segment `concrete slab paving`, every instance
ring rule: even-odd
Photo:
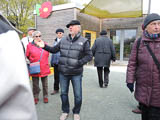
[[[96,68],[92,66],[85,66],[84,68],[83,81],[83,99],[81,111],[80,116],[81,116],[81,120],[140,120],[141,116],[137,114],[132,113],[132,109],[136,109],[137,103],[132,92],[132,95],[128,89],[127,89],[125,81],[126,73],[126,66],[117,66],[113,65],[110,69],[110,75],[109,86],[106,88],[100,88],[98,85],[98,78]],[[61,115],[61,106],[60,93],[59,93],[55,95],[50,95],[50,94],[53,89],[53,75],[49,76],[49,103],[44,105],[42,97],[42,92],[41,90],[40,97],[40,101],[36,106],[38,116],[38,120],[59,120],[59,116]],[[70,109],[71,111],[67,120],[73,120],[73,116],[72,111],[74,100],[72,86],[70,83],[69,97],[70,103]]]

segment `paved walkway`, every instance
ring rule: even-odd
[[[129,61],[125,61],[115,60],[117,61],[110,64],[113,66],[127,66],[128,62]]]
[[[137,103],[134,98],[134,95],[130,93],[126,86],[125,80],[126,72],[126,65],[112,65],[110,71],[111,69],[110,76],[110,80],[108,88],[99,88],[97,75],[96,68],[92,66],[86,66],[84,67],[83,86],[83,102],[80,117],[81,115],[81,120],[140,120],[140,115],[135,114],[130,111],[135,108],[136,108],[137,104]],[[61,107],[60,94],[53,95],[53,96],[49,95],[49,102],[48,104],[44,104],[42,100],[42,93],[41,91],[40,101],[36,106],[39,119],[40,120],[59,120],[59,116],[61,115]],[[74,100],[72,88],[72,85],[70,85],[69,97],[70,101],[70,106],[72,110]],[[49,77],[49,92],[50,94],[53,88],[53,75],[52,75],[50,76]],[[73,115],[71,112],[67,120],[73,120]]]

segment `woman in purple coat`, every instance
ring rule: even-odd
[[[135,96],[136,100],[140,103],[142,111],[142,120],[160,120],[160,71],[154,61],[146,45],[148,44],[148,45],[153,53],[156,57],[159,62],[160,62],[160,16],[157,14],[152,13],[154,14],[149,14],[144,20],[143,27],[143,31],[144,29],[139,46],[137,40],[136,40],[133,46],[129,61],[128,67],[127,70],[127,76],[126,83],[127,81],[127,86],[132,93],[134,90],[134,82],[135,84]]]

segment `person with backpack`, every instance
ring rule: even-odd
[[[126,79],[127,86],[131,92],[134,92],[134,85],[135,87],[135,96],[136,100],[140,103],[142,114],[141,113],[142,119],[143,120],[160,120],[160,63],[160,16],[155,13],[151,13],[153,14],[148,14],[144,20],[142,29],[143,27],[143,32],[141,37],[135,41],[132,49],[127,68],[127,72]]]

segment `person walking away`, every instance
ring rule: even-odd
[[[82,81],[83,69],[83,65],[90,61],[92,58],[92,53],[90,49],[89,42],[86,38],[82,37],[80,33],[81,32],[81,28],[80,23],[78,20],[73,20],[65,26],[68,28],[69,28],[69,35],[65,37],[63,37],[59,43],[55,46],[54,47],[50,47],[43,42],[42,40],[36,44],[48,51],[52,53],[56,53],[56,52],[60,51],[59,68],[60,75],[59,73],[60,81],[61,92],[62,110],[63,112],[61,116],[60,115],[60,120],[66,120],[69,114],[70,110],[69,100],[68,95],[70,80],[71,82],[73,87],[74,99],[74,106],[72,110],[73,111],[74,119],[75,120],[80,120],[80,112],[82,101]]]
[[[60,56],[60,52],[58,52],[53,54],[52,53],[51,62],[51,66],[54,67],[54,77],[53,92],[50,94],[53,95],[59,92],[59,75],[58,64]],[[54,47],[59,41],[60,43],[61,38],[62,39],[64,31],[64,30],[60,28],[56,30],[56,33],[57,37],[54,42],[53,45]]]
[[[131,92],[134,92],[134,84],[135,86],[135,96],[136,100],[140,103],[142,114],[141,113],[142,119],[143,120],[160,120],[160,71],[159,67],[157,63],[159,64],[160,60],[159,53],[160,55],[160,16],[155,13],[151,13],[153,14],[148,14],[145,18],[143,24],[143,32],[139,42],[138,43],[139,39],[137,39],[134,43],[129,60],[129,62],[127,68],[127,73],[126,80],[127,86]],[[155,62],[154,55],[158,62]]]
[[[43,99],[44,103],[48,103],[48,76],[50,73],[49,63],[48,62],[49,52],[46,51],[36,45],[37,42],[41,40],[41,32],[39,31],[34,31],[32,35],[33,37],[33,41],[31,42],[27,45],[26,54],[27,57],[31,63],[34,62],[36,62],[40,60],[40,73],[36,74],[30,74],[30,76],[32,76],[33,92],[35,104],[37,104],[39,100],[39,95],[40,91],[39,84],[39,79],[41,78],[43,89]]]
[[[98,77],[99,81],[99,85],[101,88],[106,87],[108,86],[109,80],[109,75],[110,69],[109,71],[110,65],[111,60],[114,61],[116,60],[115,51],[114,44],[113,46],[112,40],[110,40],[107,36],[107,32],[104,30],[103,29],[100,33],[100,37],[97,38],[94,43],[92,47],[92,51],[94,58],[94,64],[97,68]],[[103,78],[103,71],[104,73],[104,81]]]

